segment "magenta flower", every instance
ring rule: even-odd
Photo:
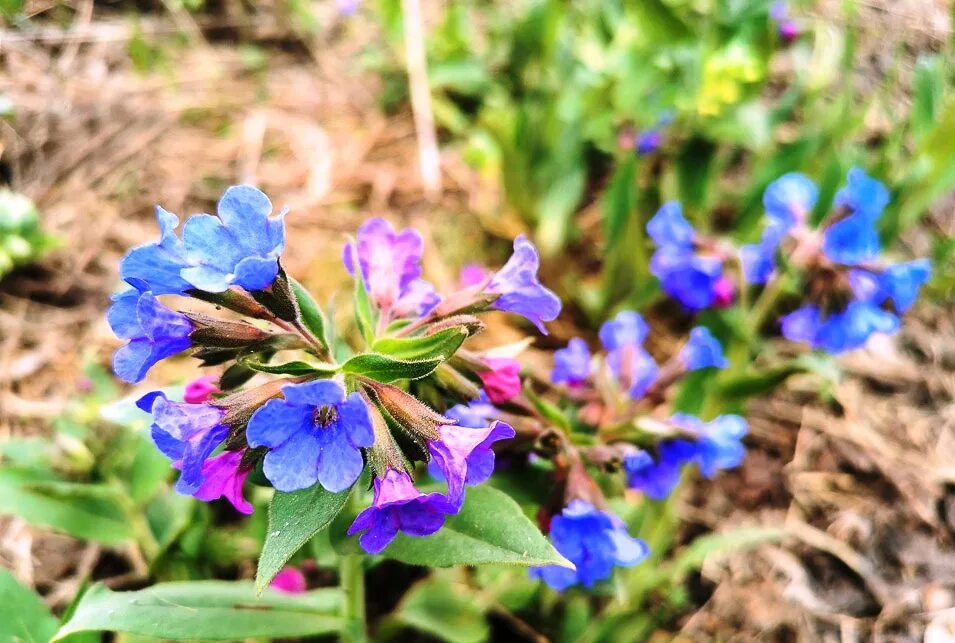
[[[198,404],[210,400],[212,395],[221,391],[217,384],[217,377],[212,375],[198,377],[186,385],[183,398],[185,402],[192,404]]]
[[[500,404],[509,401],[519,394],[521,389],[520,370],[520,363],[514,358],[485,358],[481,361],[491,369],[486,371],[481,371],[477,373],[484,385],[485,390],[490,401],[496,404]]]
[[[202,466],[202,474],[203,480],[199,487],[192,495],[198,499],[206,502],[222,498],[227,499],[239,512],[247,515],[253,513],[253,507],[242,495],[243,485],[251,469],[243,469],[241,465],[244,451],[225,451],[206,460]]]
[[[491,446],[494,442],[515,437],[515,430],[509,425],[502,422],[493,422],[488,428],[472,428],[448,425],[439,427],[440,439],[429,443],[429,450],[435,464],[448,484],[448,500],[456,507],[460,508],[464,499],[464,485],[473,486],[488,480],[494,470],[495,456]]]
[[[422,279],[420,262],[423,251],[423,239],[416,230],[409,228],[396,232],[390,223],[380,218],[374,218],[369,220],[358,229],[356,242],[346,244],[343,254],[344,265],[350,274],[355,274],[354,258],[356,254],[364,282],[370,296],[380,310],[399,316],[422,314],[434,306],[439,299],[432,285]]]
[[[483,265],[475,263],[470,263],[463,266],[460,271],[458,281],[460,289],[478,285],[483,283],[490,277],[490,273]]]
[[[372,554],[380,553],[392,541],[399,531],[417,537],[431,535],[441,528],[447,515],[456,513],[458,509],[441,493],[423,494],[415,488],[407,472],[388,469],[383,477],[374,479],[374,497],[372,505],[361,512],[347,531],[348,535],[364,531],[358,541],[366,552]]]
[[[306,579],[303,572],[299,569],[291,565],[287,565],[274,577],[270,584],[271,588],[284,593],[297,594],[304,593],[307,588]]]

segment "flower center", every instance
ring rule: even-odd
[[[329,405],[325,405],[320,407],[316,407],[313,414],[313,418],[314,424],[322,428],[326,428],[337,421],[338,417],[338,412],[335,406]]]

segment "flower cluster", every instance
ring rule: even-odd
[[[381,552],[400,531],[415,537],[434,533],[465,504],[465,487],[485,482],[494,470],[495,444],[516,436],[510,424],[492,420],[493,413],[466,418],[452,409],[443,414],[415,397],[414,390],[437,391],[439,399],[505,404],[520,393],[520,367],[514,359],[485,356],[460,347],[463,341],[484,327],[476,314],[497,309],[521,314],[541,330],[560,313],[560,299],[539,283],[537,249],[521,236],[515,242],[513,256],[503,267],[443,297],[421,276],[422,236],[412,229],[397,231],[383,219],[368,220],[345,247],[343,263],[356,282],[356,325],[366,346],[337,362],[326,338],[328,322],[317,303],[280,265],[285,239],[284,213],[273,217],[270,200],[254,187],[229,187],[219,202],[216,216],[201,213],[188,218],[178,235],[179,217],[157,207],[160,239],[130,250],[119,267],[127,289],[114,296],[107,320],[124,345],[114,353],[114,372],[129,382],[141,382],[155,363],[191,348],[204,366],[228,368],[190,383],[181,402],[159,391],[144,395],[137,404],[152,415],[152,439],[180,473],[175,489],[205,501],[225,497],[239,512],[252,513],[253,507],[242,495],[249,474],[257,468],[277,491],[290,492],[318,485],[333,494],[353,487],[367,467],[372,471],[374,499],[348,529],[369,553]],[[448,487],[445,493],[421,493],[413,483],[414,461],[428,462]],[[173,295],[215,305],[215,314],[170,308],[158,298]],[[223,309],[237,313],[241,319],[223,317]],[[292,361],[277,357],[295,353]]]
[[[662,290],[692,311],[730,304],[734,296],[734,280],[742,287],[765,285],[782,277],[781,273],[797,271],[804,276],[803,289],[809,301],[781,319],[782,335],[788,339],[807,343],[813,348],[836,354],[863,346],[873,333],[892,333],[900,327],[900,316],[915,302],[920,288],[931,276],[931,264],[926,258],[897,264],[882,259],[877,223],[890,198],[884,185],[856,168],[849,171],[847,183],[835,195],[830,212],[815,226],[812,215],[817,208],[818,188],[806,175],[791,172],[770,183],[762,196],[767,220],[758,242],[737,247],[727,240],[700,236],[683,216],[678,202],[665,203],[647,225],[647,230],[657,247],[651,261],[651,271],[660,281]]]
[[[847,183],[835,195],[830,213],[816,226],[811,225],[810,216],[817,204],[818,189],[807,176],[797,173],[786,174],[767,186],[763,199],[768,221],[759,242],[739,249],[743,274],[750,283],[761,284],[777,277],[781,257],[787,257],[790,265],[803,273],[809,302],[780,319],[782,332],[787,339],[807,343],[814,348],[835,354],[863,346],[873,333],[894,333],[900,326],[900,316],[915,302],[920,288],[931,276],[931,265],[926,258],[903,263],[890,263],[881,257],[881,246],[876,224],[889,200],[889,193],[882,184],[859,169],[849,171]]]

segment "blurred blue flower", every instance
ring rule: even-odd
[[[474,428],[479,428],[487,426],[499,413],[498,409],[490,402],[485,392],[482,390],[479,398],[473,400],[467,404],[459,404],[452,407],[445,411],[444,416],[449,419],[456,420],[459,426]]]
[[[680,479],[680,474],[684,465],[696,457],[699,448],[695,442],[683,439],[674,439],[661,441],[657,448],[658,456],[656,460],[646,451],[641,450],[627,455],[624,459],[623,466],[629,488],[641,491],[648,497],[654,500],[662,500],[668,497]]]
[[[881,246],[874,220],[862,214],[855,214],[834,223],[825,230],[823,242],[823,251],[827,258],[838,264],[851,266],[875,259],[881,251]]]
[[[656,380],[660,370],[653,358],[645,349],[638,345],[626,345],[607,353],[606,363],[621,385],[632,399],[640,399]]]
[[[818,189],[812,180],[802,173],[792,172],[780,177],[769,184],[763,194],[763,204],[767,215],[771,220],[779,223],[785,232],[797,224],[805,223],[809,214],[815,206],[818,196]]]
[[[704,423],[694,416],[683,414],[676,414],[670,418],[674,424],[695,432],[699,435],[695,459],[703,476],[711,479],[719,470],[735,468],[741,464],[745,456],[745,448],[741,441],[748,432],[747,421],[738,415],[723,415]]]
[[[583,500],[575,499],[551,522],[550,537],[557,551],[576,566],[575,570],[554,565],[530,568],[530,577],[540,579],[558,592],[578,584],[590,589],[598,582],[609,578],[615,566],[628,567],[638,564],[648,556],[649,549],[644,541],[631,537],[620,519],[614,515],[597,510],[593,505]]]
[[[679,202],[672,201],[664,204],[646,226],[647,232],[658,247],[650,261],[650,272],[660,280],[663,291],[680,302],[689,310],[700,310],[713,304],[717,298],[723,272],[722,261],[714,257],[697,254],[694,247],[696,236],[694,229],[684,217]]]
[[[788,229],[781,222],[771,220],[764,230],[760,242],[756,244],[747,244],[740,247],[739,254],[743,275],[747,282],[753,284],[765,284],[776,269],[776,257],[779,246]]]
[[[334,380],[318,380],[283,387],[284,399],[270,399],[251,416],[246,433],[250,447],[269,447],[263,466],[264,474],[277,490],[289,492],[309,487],[318,482],[329,491],[338,492],[348,488],[356,481],[364,466],[360,447],[371,447],[374,441],[371,419],[366,404],[357,392],[346,396],[344,388]]]
[[[599,337],[605,349],[610,351],[631,345],[642,345],[648,335],[649,327],[641,315],[634,311],[625,310],[618,313],[614,319],[605,321],[601,326],[599,332]]]
[[[635,150],[640,155],[646,155],[658,150],[663,141],[663,132],[657,127],[641,131],[635,138]]]
[[[570,340],[565,348],[556,350],[554,354],[554,367],[551,373],[551,381],[556,384],[564,383],[572,387],[582,386],[589,378],[591,365],[591,354],[586,342],[582,338],[575,337]]]
[[[193,330],[193,325],[186,317],[163,306],[151,292],[141,292],[131,289],[115,294],[112,299],[113,303],[107,313],[107,320],[114,333],[121,339],[128,340],[125,345],[116,350],[113,357],[113,369],[117,376],[130,383],[137,383],[143,380],[149,369],[159,361],[191,347],[190,334]]]
[[[492,305],[496,309],[521,315],[533,323],[543,334],[547,334],[543,322],[553,321],[559,315],[561,308],[561,301],[555,294],[540,283],[537,275],[539,268],[539,257],[535,246],[521,234],[515,240],[513,246],[513,254],[501,269],[493,275],[486,289],[489,293],[496,293],[500,295]]]
[[[234,284],[250,291],[265,289],[271,285],[278,273],[278,260],[285,242],[284,212],[271,219],[272,205],[267,196],[254,187],[241,185],[228,188],[218,202],[217,210],[218,216],[203,214],[193,216],[187,220],[183,228],[183,241],[189,265],[181,270],[181,276],[199,290],[216,293],[224,291]]]
[[[918,296],[921,286],[925,284],[931,276],[931,262],[923,258],[904,263],[890,265],[880,271],[872,271],[859,269],[850,271],[849,277],[853,292],[860,300],[879,305],[889,300],[900,314],[907,311],[914,303]]]
[[[443,525],[447,515],[457,513],[459,507],[454,506],[442,493],[423,494],[415,488],[409,475],[403,471],[387,469],[383,477],[374,479],[374,498],[371,506],[360,512],[347,531],[348,536],[364,530],[358,541],[368,554],[379,554],[394,538],[399,531],[417,537],[430,535],[438,531]]]
[[[873,333],[892,333],[898,330],[900,323],[898,316],[868,301],[855,300],[850,302],[844,310],[823,316],[818,307],[811,305],[804,306],[781,318],[781,328],[783,336],[792,341],[808,343],[812,347],[832,354],[836,354],[863,347]]]
[[[655,215],[647,224],[646,228],[648,233],[658,247],[674,247],[689,251],[693,251],[693,244],[695,237],[695,232],[693,228],[683,215],[681,204],[673,200],[663,204]]]
[[[152,414],[152,437],[158,449],[173,461],[182,474],[176,484],[176,491],[190,496],[197,493],[205,480],[204,467],[208,458],[229,433],[229,427],[222,423],[225,413],[223,409],[207,404],[190,404],[170,401],[161,391],[144,395],[137,403],[140,408]]]
[[[689,371],[710,367],[726,368],[728,363],[723,353],[722,346],[706,327],[698,327],[691,330],[689,339],[680,352],[680,358]]]
[[[849,170],[846,184],[836,194],[833,201],[833,207],[846,207],[851,213],[860,215],[864,218],[873,221],[877,220],[888,203],[890,198],[889,193],[883,183],[869,176],[861,169],[856,167]]]

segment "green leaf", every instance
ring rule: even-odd
[[[50,640],[57,628],[57,621],[39,597],[31,590],[19,584],[9,572],[0,566],[0,597],[4,597],[0,602],[0,641],[22,641],[30,643],[43,643]]]
[[[504,493],[486,485],[470,488],[467,493],[466,501],[460,513],[448,517],[442,529],[433,535],[419,538],[400,533],[381,554],[408,564],[436,567],[446,567],[458,565],[503,564],[527,566],[556,565],[572,567],[571,563],[561,556],[539,530],[525,515],[517,503]],[[342,551],[359,551],[357,539],[349,538],[341,542]]]
[[[84,595],[71,618],[60,629],[53,640],[60,640],[74,632],[97,631],[121,632],[174,640],[232,640],[248,638],[286,638],[335,633],[340,629],[341,620],[335,615],[340,606],[341,594],[338,589],[326,589],[295,595],[270,591],[258,598],[251,582],[198,581],[165,583],[133,592],[114,592],[101,585],[95,585]]]
[[[266,364],[247,358],[243,358],[240,362],[252,370],[273,374],[286,375],[314,375],[318,374],[326,376],[330,376],[338,370],[336,366],[331,364],[311,362],[296,360],[280,364]]]
[[[396,618],[404,624],[429,634],[449,643],[480,643],[489,639],[490,629],[485,619],[481,606],[476,602],[473,590],[463,583],[454,581],[444,575],[435,575],[418,583],[406,594],[397,611]]]
[[[377,340],[372,347],[375,352],[404,360],[447,359],[453,355],[469,335],[467,328],[460,326],[445,329],[434,334],[420,337],[402,338],[386,338]]]
[[[785,529],[775,528],[754,527],[737,529],[723,533],[707,534],[696,539],[685,549],[667,566],[665,574],[672,583],[680,583],[690,573],[700,568],[707,557],[716,554],[751,548],[766,543],[780,541],[787,533]]]
[[[433,372],[444,360],[443,358],[414,361],[398,359],[393,357],[376,353],[365,353],[355,356],[346,361],[341,369],[346,373],[360,375],[385,383],[405,379],[413,380],[425,377]]]
[[[636,186],[635,181],[636,159],[631,153],[617,168],[603,197],[603,219],[605,235],[608,249],[613,247],[625,228],[628,219],[634,211],[636,204]]]
[[[317,484],[310,488],[290,493],[276,491],[269,508],[269,524],[266,539],[259,560],[256,578],[256,589],[260,592],[267,586],[290,558],[318,532],[327,527],[338,514],[346,503],[351,489],[336,493],[330,492]]]
[[[320,307],[308,291],[297,281],[292,278],[288,277],[294,296],[297,302],[302,324],[328,349],[330,341],[327,335],[328,322]]]
[[[39,478],[34,474],[12,468],[0,471],[0,514],[10,514],[18,516],[32,524],[57,529],[79,538],[107,544],[114,544],[131,540],[133,536],[132,529],[123,509],[123,499],[119,490],[105,485],[72,483]]]

